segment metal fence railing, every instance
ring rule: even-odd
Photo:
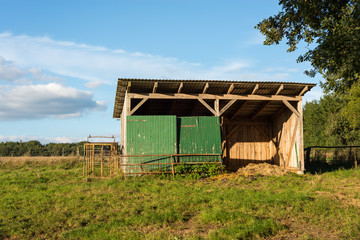
[[[215,164],[222,166],[222,161],[221,154],[166,154],[164,155],[126,155],[120,156],[120,161],[119,168],[121,169],[121,173],[127,175],[145,174],[149,174],[170,173],[174,175],[176,170],[176,166],[183,165]]]

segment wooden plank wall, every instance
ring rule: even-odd
[[[287,168],[292,169],[300,169],[303,161],[303,151],[300,149],[303,145],[301,122],[300,122],[299,118],[288,109],[284,109],[284,111],[273,119],[273,131],[274,141],[278,143],[278,150],[279,154],[275,157],[275,161],[281,166],[287,165]]]
[[[273,163],[276,150],[275,146],[271,140],[271,123],[264,122],[259,124],[243,123],[240,122],[236,125],[229,125],[225,126],[226,132],[224,142],[223,150],[225,162],[224,163],[228,170],[232,171],[236,171],[238,168],[243,167],[251,163]]]

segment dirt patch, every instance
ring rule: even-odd
[[[289,173],[289,171],[283,168],[276,165],[272,165],[267,163],[264,163],[258,164],[251,163],[245,167],[238,169],[238,171],[234,173],[230,173],[222,174],[212,178],[213,179],[230,179],[237,178],[240,176],[248,177],[259,176],[283,176]]]

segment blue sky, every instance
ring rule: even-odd
[[[52,142],[75,142],[86,139],[89,134],[93,135],[120,136],[120,122],[112,118],[117,78],[151,78],[268,81],[319,83],[321,77],[309,78],[302,73],[311,67],[309,63],[296,64],[296,57],[305,51],[304,46],[294,53],[286,53],[286,43],[274,46],[262,46],[264,38],[254,27],[262,19],[277,13],[280,9],[276,0],[231,1],[191,0],[131,0],[125,1],[69,0],[39,1],[0,0],[0,141],[38,140],[43,143]],[[321,98],[321,89],[317,87],[305,95],[305,101]]]

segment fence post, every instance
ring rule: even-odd
[[[354,160],[355,168],[357,168],[357,148],[354,148]]]
[[[310,161],[310,157],[311,147],[309,147],[305,149],[306,153],[306,159],[305,159],[308,164]]]
[[[175,175],[174,166],[173,157],[171,154],[170,158],[171,157],[172,171],[173,177]]]

